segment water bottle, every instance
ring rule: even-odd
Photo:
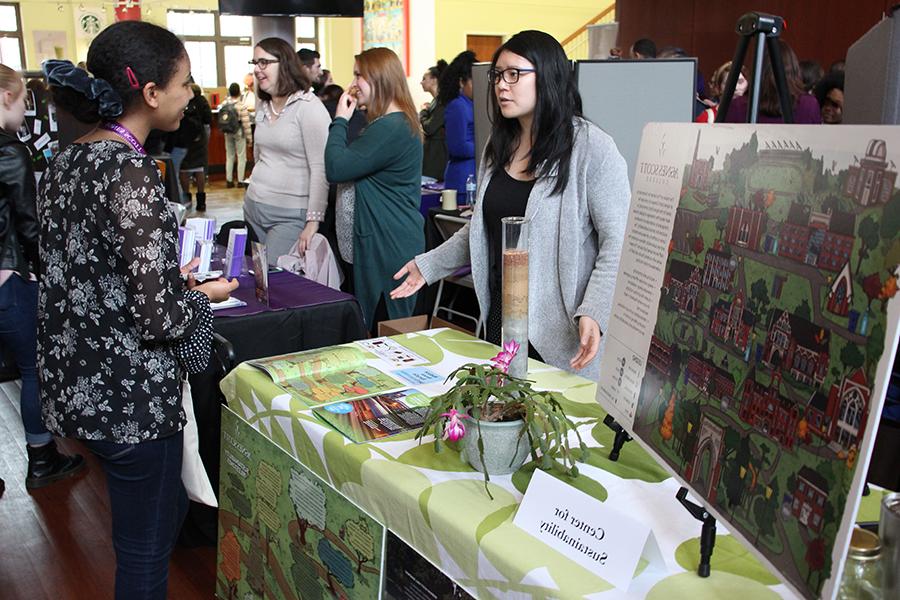
[[[470,174],[466,181],[466,202],[470,207],[474,207],[476,199],[476,178],[474,174]]]

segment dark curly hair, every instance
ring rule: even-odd
[[[460,95],[460,83],[467,81],[472,78],[472,66],[476,61],[476,56],[474,52],[468,50],[459,54],[442,73],[439,80],[439,89],[438,102],[442,104],[446,105]]]
[[[142,98],[142,87],[151,81],[161,88],[166,87],[176,73],[179,61],[188,56],[182,42],[173,33],[159,26],[140,21],[122,21],[109,26],[99,33],[91,43],[86,62],[87,70],[96,78],[105,80],[121,98],[125,113]],[[95,123],[101,120],[98,100],[90,100],[81,93],[70,87],[52,86],[53,99],[56,104],[69,112],[78,120],[85,123]],[[137,80],[140,87],[132,87],[126,68],[130,68]]]
[[[274,95],[281,96],[287,96],[299,90],[307,91],[312,85],[312,83],[302,68],[301,60],[289,43],[279,38],[271,37],[262,40],[255,45],[274,57],[278,60],[276,64],[278,71],[277,88]],[[264,101],[271,101],[272,95],[260,89],[257,93],[257,97]]]
[[[439,80],[441,76],[448,66],[448,64],[444,59],[439,59],[435,65],[428,68],[428,72],[434,79]]]

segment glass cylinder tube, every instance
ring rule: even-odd
[[[519,343],[519,350],[510,364],[509,375],[525,378],[527,372],[528,340],[528,311],[529,295],[528,272],[529,257],[528,250],[528,221],[522,217],[507,217],[502,219],[502,242],[503,246],[502,271],[502,337],[504,346],[511,341]]]

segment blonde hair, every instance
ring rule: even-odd
[[[380,47],[369,49],[355,56],[359,73],[368,83],[372,89],[371,97],[367,110],[367,118],[370,122],[384,115],[393,101],[404,114],[412,131],[421,141],[422,133],[417,112],[411,96],[401,62],[395,53],[387,48]]]
[[[20,73],[3,64],[0,64],[0,90],[8,91],[17,94],[23,89],[24,83],[21,77]]]

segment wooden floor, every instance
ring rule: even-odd
[[[19,381],[0,383],[0,477],[6,481],[6,492],[0,500],[0,599],[9,600],[101,600],[113,597],[115,561],[111,540],[109,505],[104,474],[97,460],[76,441],[58,440],[61,451],[82,453],[88,461],[87,469],[75,477],[31,492],[23,486],[28,464],[19,409]],[[176,548],[170,564],[169,598],[182,600],[214,598],[215,585],[215,548]],[[243,189],[225,189],[224,182],[214,182],[208,191],[206,216],[217,217],[219,223],[241,218]],[[189,216],[205,214],[190,212]]]

